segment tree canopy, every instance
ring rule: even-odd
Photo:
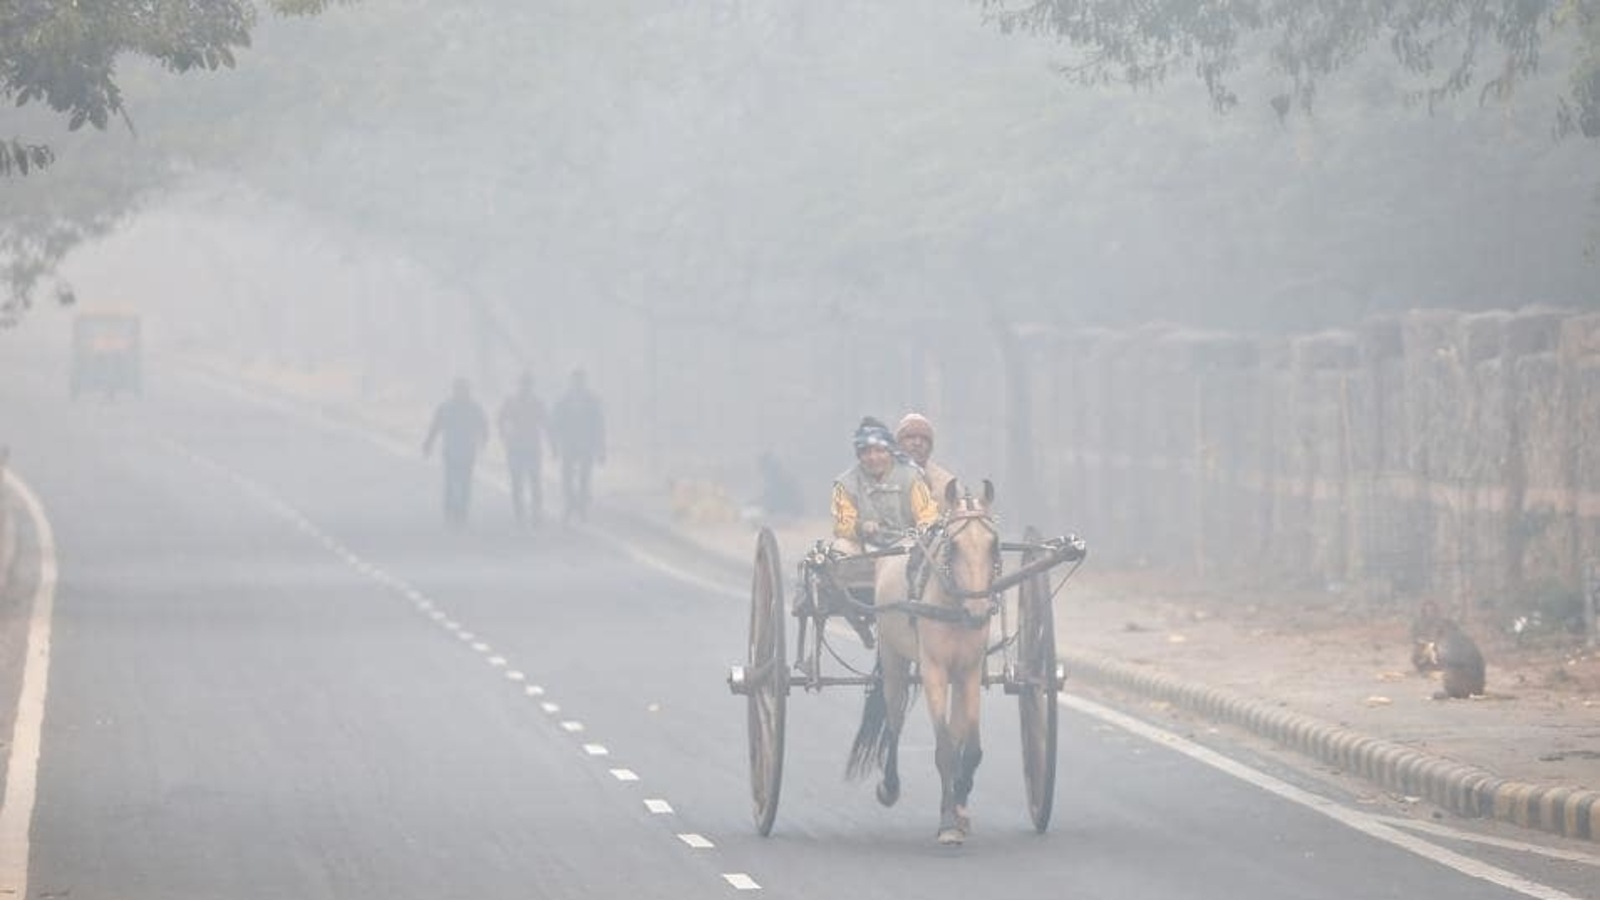
[[[1552,48],[1573,58],[1571,92],[1562,105],[1558,122],[1560,129],[1600,138],[1600,2],[1585,0],[1235,0],[1201,3],[1185,0],[1124,3],[1113,0],[981,0],[990,18],[1007,32],[1027,31],[1056,37],[1080,53],[1060,70],[1076,80],[1090,84],[1116,81],[1147,88],[1191,67],[1219,110],[1238,106],[1237,75],[1251,62],[1266,61],[1278,86],[1267,100],[1281,117],[1297,106],[1309,111],[1321,82],[1377,46],[1386,47],[1403,73],[1422,79],[1413,97],[1431,106],[1444,98],[1475,90],[1481,100],[1509,98],[1520,83],[1536,72]]]
[[[28,308],[38,287],[71,250],[87,239],[106,233],[147,191],[164,182],[173,162],[158,151],[128,143],[70,142],[80,164],[66,177],[39,184],[40,173],[57,162],[60,143],[86,124],[101,132],[118,119],[132,132],[135,124],[126,104],[118,66],[144,61],[176,74],[234,68],[238,51],[249,46],[261,9],[249,0],[103,0],[87,3],[52,0],[6,0],[0,4],[0,102],[11,109],[9,134],[0,131],[0,179],[6,180],[7,201],[0,222],[0,327],[13,323]],[[334,0],[267,0],[265,8],[286,18],[323,12]],[[60,284],[57,294],[70,303],[71,289]]]
[[[146,58],[175,73],[234,67],[238,50],[248,46],[259,15],[257,5],[249,0],[98,0],[89,4],[56,0],[9,0],[0,6],[0,99],[18,107],[39,101],[66,118],[70,129],[75,131],[87,123],[103,131],[114,117],[133,127],[116,75],[118,62],[128,56]],[[48,144],[26,137],[0,135],[0,177],[24,176],[53,162],[56,154]],[[330,0],[267,0],[267,7],[283,15],[310,15],[324,10]]]
[[[569,336],[630,315],[767,332],[832,322],[954,317],[997,302],[1016,315],[1098,325],[1163,318],[1220,326],[1302,327],[1349,320],[1381,303],[1480,306],[1572,297],[1584,282],[1573,233],[1594,179],[1574,159],[1589,146],[1550,140],[1558,93],[1577,111],[1581,97],[1563,75],[1584,59],[1573,21],[1594,27],[1586,5],[1537,26],[1539,67],[1520,76],[1514,102],[1439,104],[1440,116],[1419,115],[1401,102],[1440,80],[1393,64],[1379,28],[1368,40],[1382,52],[1352,55],[1319,94],[1314,115],[1284,115],[1268,100],[1290,93],[1269,49],[1277,32],[1230,19],[1231,36],[1162,45],[1169,83],[1163,91],[1068,90],[1052,69],[1090,78],[1088,47],[1014,19],[1004,29],[985,24],[975,0],[901,0],[865,6],[640,0],[389,1],[327,12],[315,21],[261,21],[247,63],[207,79],[183,78],[153,56],[127,65],[118,82],[139,103],[140,141],[52,140],[61,157],[45,175],[12,180],[58,210],[57,185],[88,183],[73,165],[101,161],[83,145],[106,143],[106,177],[147,183],[173,170],[221,172],[369,247],[417,262],[464,294],[490,298],[528,319],[528,333]],[[1160,30],[1137,10],[1171,9],[1173,34],[1210,22],[1185,11],[1247,8],[1241,3],[1099,3],[1105,26]],[[1213,82],[1178,77],[1211,45],[1229,48]],[[1212,83],[1237,97],[1231,116],[1214,115]],[[146,154],[136,169],[114,163],[135,144]],[[1361,6],[1305,1],[1282,9]],[[1102,69],[1102,80],[1124,81],[1125,69]]]

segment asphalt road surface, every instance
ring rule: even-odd
[[[1079,711],[1063,710],[1055,825],[1038,836],[1026,818],[1015,704],[997,690],[985,697],[985,759],[973,798],[974,834],[963,848],[936,846],[937,785],[925,712],[917,706],[903,748],[904,798],[889,811],[841,773],[863,700],[859,689],[791,697],[783,804],[772,838],[755,836],[750,819],[743,703],[724,687],[725,668],[744,654],[747,607],[740,599],[674,578],[584,531],[513,532],[506,498],[480,486],[471,529],[456,532],[442,523],[436,466],[358,435],[249,402],[175,369],[157,369],[143,398],[67,400],[64,387],[0,360],[0,416],[17,471],[35,490],[54,530],[58,564],[48,686],[25,872],[30,896],[165,900],[235,898],[697,898],[748,892],[795,898],[1015,897],[1221,898],[1509,898],[1526,894],[1407,850]],[[1523,871],[1559,888],[1544,896],[1591,896],[1600,869],[1555,865]],[[1440,842],[1469,858],[1477,847]]]

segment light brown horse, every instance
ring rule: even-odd
[[[854,779],[875,771],[883,772],[876,793],[882,805],[891,806],[899,799],[898,744],[910,698],[910,662],[916,660],[936,739],[936,763],[942,782],[941,815],[938,839],[942,844],[961,844],[971,828],[966,806],[981,757],[979,715],[990,619],[995,610],[989,588],[1000,571],[1000,542],[991,510],[995,488],[985,479],[981,498],[964,492],[953,479],[946,487],[945,511],[939,522],[919,544],[921,561],[903,555],[879,560],[873,601],[880,606],[907,601],[911,581],[927,579],[920,602],[948,610],[951,620],[901,611],[884,611],[877,614],[879,683],[870,689],[846,773]]]

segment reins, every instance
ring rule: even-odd
[[[908,600],[879,604],[858,599],[848,585],[840,581],[831,562],[844,559],[879,559],[910,554],[912,547],[900,545],[847,556],[837,556],[820,550],[816,550],[819,574],[853,612],[873,616],[886,612],[902,612],[915,617],[975,628],[983,627],[999,609],[1002,595],[1008,590],[1037,575],[1065,562],[1081,562],[1085,554],[1084,544],[1076,539],[1056,538],[1040,543],[996,543],[994,570],[997,574],[1001,567],[1000,554],[1006,550],[1042,551],[1043,555],[1013,572],[993,579],[987,587],[980,589],[963,588],[956,584],[948,561],[936,558],[935,550],[945,545],[975,520],[998,535],[991,517],[984,512],[965,512],[944,517],[937,528],[914,535],[915,546],[931,566],[944,595],[954,600],[987,599],[990,605],[985,612],[975,615],[963,607],[929,603],[919,600]],[[1052,599],[1071,576],[1070,572],[1051,592]],[[958,522],[963,523],[952,531],[950,525]]]

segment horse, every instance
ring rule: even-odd
[[[971,831],[967,804],[981,756],[979,714],[990,621],[997,607],[989,588],[1001,571],[1001,543],[991,510],[995,487],[985,479],[982,496],[975,498],[953,480],[946,485],[943,515],[909,554],[880,559],[875,578],[874,604],[881,606],[910,601],[912,582],[927,581],[920,601],[929,611],[885,609],[877,614],[877,680],[870,689],[847,767],[848,778],[861,778],[874,771],[883,773],[875,793],[881,805],[893,806],[899,798],[898,744],[911,696],[910,664],[915,659],[936,737],[936,761],[942,784],[938,842],[947,845],[960,845]],[[937,617],[931,607],[947,611]]]

